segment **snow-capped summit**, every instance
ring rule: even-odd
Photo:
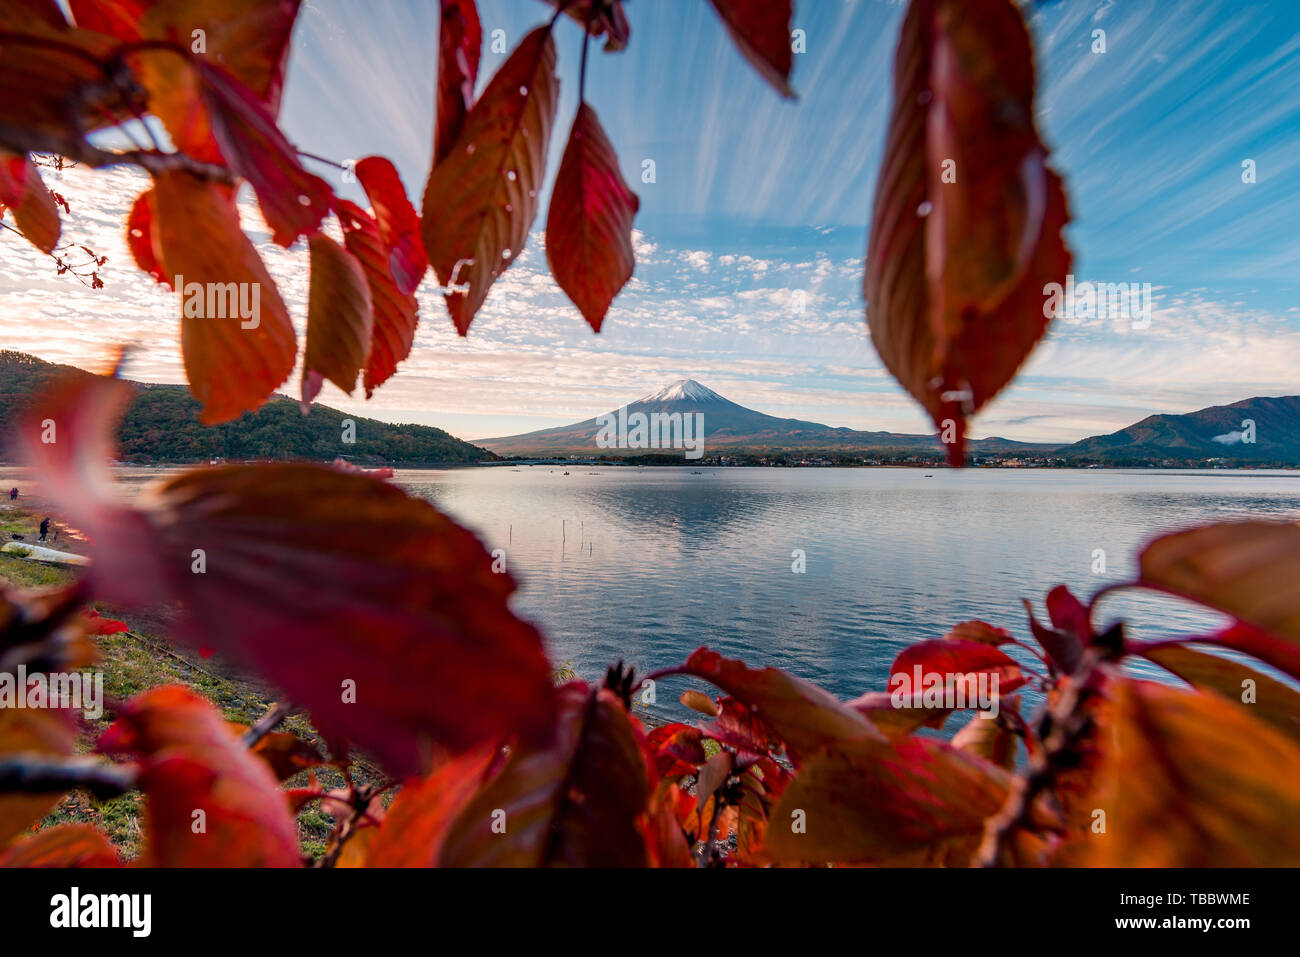
[[[682,379],[638,400],[639,403],[650,403],[680,401],[706,402],[725,401],[722,396],[692,379]]]

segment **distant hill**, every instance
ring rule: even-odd
[[[1111,434],[1090,437],[1060,449],[1056,454],[1071,461],[1113,465],[1135,465],[1219,461],[1235,464],[1300,464],[1300,396],[1250,398],[1224,406],[1215,406],[1184,414],[1163,414],[1150,416],[1131,426]],[[1254,442],[1243,430],[1243,422],[1254,422]]]
[[[185,386],[132,384],[136,392],[119,431],[120,460],[138,464],[206,462],[214,457],[232,461],[298,459],[331,461],[338,456],[362,465],[464,464],[497,458],[492,453],[458,439],[437,428],[420,425],[394,425],[345,413],[317,404],[304,416],[297,401],[276,395],[260,409],[220,426],[203,426],[198,419],[199,405]],[[33,395],[62,376],[90,374],[74,367],[52,364],[23,353],[0,350],[0,423],[12,423]],[[343,419],[355,421],[355,444],[342,443]]]
[[[703,413],[705,455],[723,453],[846,452],[933,453],[941,448],[936,436],[852,430],[804,420],[775,417],[750,409],[729,400],[694,380],[684,379],[627,405],[627,414],[678,414]],[[642,450],[598,447],[597,440],[600,424],[595,418],[573,424],[512,436],[479,440],[479,444],[503,456],[564,455],[638,455]],[[994,438],[967,442],[973,452],[1045,451],[1056,447]]]

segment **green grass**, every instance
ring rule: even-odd
[[[67,584],[75,578],[75,570],[66,566],[54,565],[25,559],[8,553],[0,552],[0,580],[22,588],[40,588]],[[28,509],[12,505],[0,509],[0,545],[13,541],[12,534],[21,534],[26,538],[21,544],[34,544],[37,536],[40,519]]]
[[[164,637],[133,631],[97,637],[100,660],[93,669],[103,673],[105,702],[125,701],[151,688],[169,684],[186,685],[210,701],[226,720],[246,725],[254,723],[275,703],[262,684],[220,671],[215,665],[176,651]],[[40,828],[66,823],[86,823],[101,829],[125,859],[135,858],[141,851],[143,797],[135,791],[108,801],[97,801],[81,790],[67,793],[40,823]],[[35,562],[0,552],[0,583],[7,587],[40,588],[66,585],[75,580],[78,569]],[[325,854],[335,822],[317,803],[307,805],[298,817],[300,847],[305,855],[316,860]],[[13,533],[24,534],[31,542],[40,519],[24,508],[0,508],[0,534],[7,543]],[[376,785],[388,780],[381,770],[363,755],[354,753],[349,769],[353,782]],[[114,714],[106,707],[100,720],[84,720],[77,751],[85,754],[113,720]],[[277,728],[312,742],[319,738],[306,715],[292,713]],[[335,768],[316,768],[315,781],[326,790],[347,786],[343,775]],[[101,604],[96,607],[107,617],[124,619],[130,626],[132,617]],[[294,787],[308,787],[311,775],[304,771],[285,784]]]
[[[211,702],[227,720],[247,725],[255,722],[275,703],[251,683],[223,676],[174,652],[164,639],[130,632],[98,637],[101,660],[96,667],[104,674],[104,694],[107,701],[124,700],[161,685],[181,684],[191,688]],[[81,792],[70,792],[41,823],[41,828],[63,823],[86,823],[101,828],[124,858],[132,858],[141,851],[143,801],[138,791],[102,803]],[[297,816],[301,851],[313,860],[325,855],[334,820],[315,803],[309,805]],[[375,784],[387,780],[382,771],[363,756],[354,755],[350,769],[354,783]],[[99,721],[86,721],[78,751],[90,751],[96,738],[112,723],[113,715],[107,709]],[[318,736],[305,715],[292,713],[278,727],[311,742]],[[317,768],[314,773],[318,784],[325,789],[345,787],[345,779],[335,768]],[[311,776],[306,770],[285,783],[290,787],[307,787]]]

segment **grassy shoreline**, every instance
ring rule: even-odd
[[[100,614],[125,621],[130,631],[97,637],[100,660],[94,668],[103,674],[106,707],[100,720],[83,719],[77,746],[78,753],[87,753],[115,717],[107,703],[126,700],[153,687],[168,684],[184,684],[211,702],[228,721],[251,726],[276,703],[275,689],[242,675],[216,659],[203,659],[186,649],[173,647],[162,632],[163,615],[135,615],[96,602]],[[82,791],[69,792],[39,824],[38,829],[65,823],[86,823],[102,829],[124,859],[134,858],[141,849],[142,796],[135,791],[111,800],[97,801]],[[24,542],[35,543],[40,520],[48,513],[61,535],[51,546],[80,554],[86,552],[86,539],[64,524],[38,500],[20,498],[19,502],[0,504],[0,535],[7,543],[13,534],[24,535]],[[77,576],[76,568],[34,561],[0,553],[0,584],[6,589],[41,589],[69,585]],[[300,845],[305,856],[318,860],[326,851],[334,820],[316,802],[298,815]],[[279,727],[309,742],[319,739],[305,714],[292,712]],[[361,756],[353,755],[351,770],[355,781],[372,784],[385,778],[381,770]],[[331,768],[317,768],[317,782],[326,789],[345,786],[341,773]],[[287,783],[301,788],[309,783],[305,771]]]

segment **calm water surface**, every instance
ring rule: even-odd
[[[525,466],[434,472],[401,472],[396,480],[478,531],[491,548],[505,548],[510,569],[521,583],[515,609],[543,626],[555,661],[572,661],[580,676],[595,677],[620,657],[645,672],[681,661],[702,643],[752,664],[776,665],[823,685],[843,698],[885,687],[891,660],[909,642],[941,636],[956,622],[979,617],[1028,637],[1022,597],[1040,603],[1048,588],[1064,582],[1084,599],[1104,584],[1134,576],[1137,548],[1159,532],[1205,522],[1252,516],[1300,518],[1300,473],[1266,472],[1104,470],[734,469],[574,467]],[[1137,638],[1194,633],[1214,624],[1217,617],[1171,599],[1114,597],[1103,606],[1109,614],[1130,619]],[[1105,573],[1094,573],[1094,551],[1105,552]],[[792,571],[796,549],[806,555],[803,574]]]
[[[1084,598],[1101,586],[1133,576],[1137,548],[1159,532],[1210,521],[1247,517],[1300,517],[1300,472],[1096,470],[744,469],[596,467],[503,467],[399,472],[395,481],[475,529],[491,548],[504,548],[509,569],[520,583],[514,609],[542,626],[555,662],[571,662],[581,677],[597,678],[608,664],[623,658],[641,673],[680,662],[702,644],[755,665],[775,665],[821,684],[843,698],[885,688],[889,664],[912,641],[942,636],[956,622],[979,617],[1027,637],[1022,597],[1040,603],[1048,588],[1062,582]],[[1128,619],[1137,638],[1195,633],[1215,624],[1215,617],[1171,599],[1115,597],[1104,606],[1108,614]],[[134,486],[164,470],[122,470],[120,479]],[[666,714],[680,689],[670,682],[655,710]],[[1105,572],[1093,573],[1094,550],[1105,551]],[[805,573],[792,571],[796,549],[805,555]]]

